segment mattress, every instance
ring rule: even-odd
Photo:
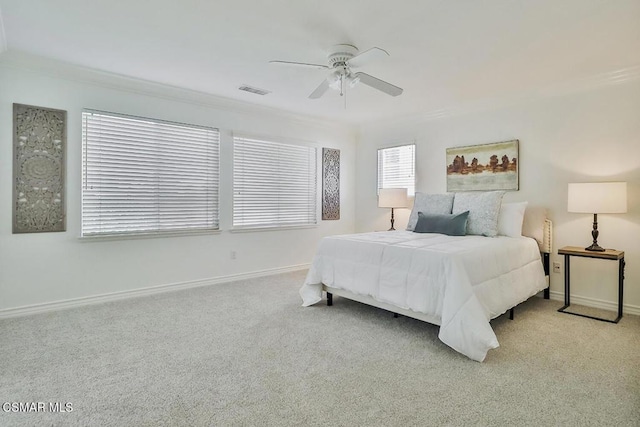
[[[544,289],[547,285],[537,243],[530,238],[467,236],[453,236],[405,231],[390,231],[325,237],[320,243],[304,284],[300,290],[304,306],[309,306],[321,301],[322,284],[356,294],[369,296],[378,301],[432,316],[440,326],[439,339],[450,347],[474,360],[483,361],[488,351],[500,345],[490,325],[491,320]]]

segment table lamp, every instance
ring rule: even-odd
[[[407,208],[407,188],[383,188],[379,190],[378,203],[378,207],[385,208],[391,208],[391,228],[387,231],[391,231],[395,230],[394,225],[394,208]]]
[[[592,235],[593,243],[584,250],[601,252],[606,250],[598,245],[597,239],[599,234],[597,220],[597,214],[623,213],[627,212],[627,182],[601,182],[597,183],[568,183],[568,212],[575,213],[589,213],[594,215]]]

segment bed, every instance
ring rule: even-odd
[[[417,233],[413,231],[389,231],[325,237],[321,242],[300,292],[305,307],[321,302],[324,291],[330,306],[334,294],[440,326],[439,339],[455,350],[476,361],[483,361],[488,351],[500,346],[489,321],[508,311],[513,315],[513,307],[542,291],[548,299],[549,254],[551,250],[552,222],[543,219],[540,241],[529,237],[484,236],[478,235],[452,236],[436,233]]]

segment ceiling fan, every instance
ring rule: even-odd
[[[361,53],[355,46],[348,44],[339,44],[332,47],[328,56],[328,65],[295,62],[275,60],[269,62],[273,64],[320,69],[326,69],[331,71],[327,78],[308,96],[312,99],[317,99],[326,93],[328,89],[332,88],[340,91],[341,97],[346,91],[347,85],[352,88],[359,83],[364,84],[394,97],[402,94],[403,89],[394,85],[362,72],[353,72],[351,68],[357,68],[372,60],[389,56],[388,52],[378,47],[373,47]]]

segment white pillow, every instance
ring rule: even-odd
[[[510,237],[522,237],[522,230],[524,215],[528,202],[509,203],[502,203],[500,213],[498,219],[498,234]]]
[[[492,191],[490,192],[464,193],[456,193],[453,205],[452,213],[457,214],[465,211],[469,211],[467,226],[467,234],[476,235],[481,235],[489,237],[495,237],[498,233],[498,218],[502,202],[505,191]]]
[[[416,191],[415,195],[413,208],[408,221],[407,230],[413,232],[418,220],[418,212],[422,212],[426,214],[451,214],[454,198],[454,193],[440,194],[427,194]]]

